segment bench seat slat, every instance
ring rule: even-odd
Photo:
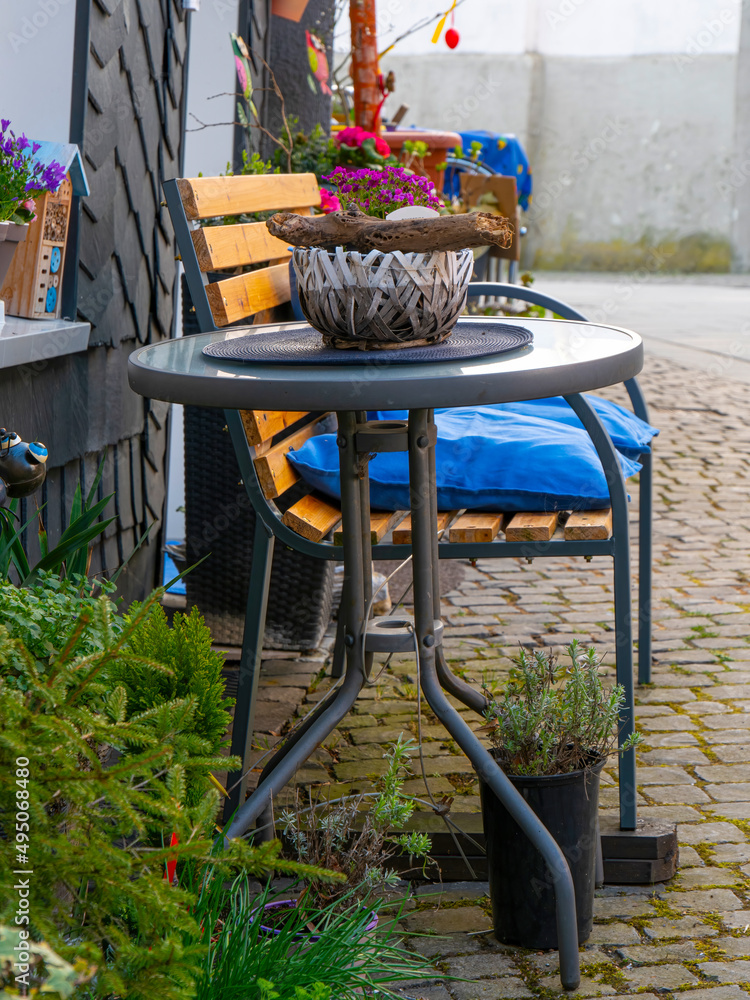
[[[407,515],[398,527],[394,529],[393,536],[393,544],[411,544],[412,540],[412,532],[411,515]],[[458,511],[438,512],[437,525],[438,533],[443,532],[455,517]]]
[[[321,542],[341,520],[341,513],[340,509],[327,500],[311,495],[304,497],[287,510],[282,517],[282,522],[298,534],[314,542]]]
[[[497,535],[501,527],[503,517],[502,513],[485,513],[467,512],[456,520],[449,530],[449,539],[451,543],[482,542],[492,542]]]
[[[613,524],[611,508],[606,509],[572,512],[565,525],[564,536],[566,540],[605,540],[611,537]]]
[[[263,211],[288,210],[290,206],[320,206],[321,199],[316,176],[311,173],[301,174],[255,175],[177,179],[177,183],[187,218],[193,220],[253,213]]]
[[[278,498],[299,481],[299,475],[286,457],[289,450],[298,448],[311,437],[320,431],[320,423],[328,417],[326,413],[287,437],[265,453],[255,458],[254,464],[262,490],[266,499]]]
[[[374,512],[370,514],[371,544],[376,545],[384,538],[388,531],[402,520],[407,514],[403,511],[397,512]],[[343,539],[344,535],[343,528],[338,528],[334,534],[334,545],[343,545]]]
[[[505,536],[507,541],[550,541],[556,531],[559,515],[556,511],[552,513],[518,513],[514,514],[505,529]]]
[[[290,301],[291,293],[288,265],[285,263],[271,266],[209,284],[205,289],[215,324],[220,328],[264,310]]]
[[[266,411],[244,410],[240,412],[247,440],[250,444],[257,447],[272,439],[276,435],[307,415],[309,411]]]

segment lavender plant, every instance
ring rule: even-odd
[[[529,652],[523,648],[514,660],[516,667],[499,697],[485,687],[489,702],[485,715],[488,724],[482,730],[488,733],[496,759],[506,773],[514,775],[551,775],[568,773],[597,763],[605,757],[637,746],[643,741],[639,734],[632,734],[619,748],[617,744],[618,718],[624,702],[624,689],[620,684],[606,691],[599,670],[601,660],[593,647],[585,651],[576,639],[566,649],[570,665],[559,665],[556,657],[548,650]]]
[[[416,833],[392,835],[392,831],[402,829],[413,813],[414,801],[403,793],[403,783],[410,769],[413,740],[400,738],[390,745],[384,755],[388,763],[387,771],[380,780],[380,789],[369,809],[364,808],[371,795],[363,794],[345,796],[333,803],[326,800],[312,802],[308,807],[303,807],[298,797],[294,809],[283,810],[284,837],[295,860],[340,873],[346,879],[340,886],[313,882],[310,887],[313,898],[323,906],[354,893],[359,899],[376,888],[389,886],[398,881],[397,873],[387,868],[387,862],[399,849],[415,859],[424,859],[432,846],[428,835]]]
[[[41,147],[39,143],[33,142],[24,135],[18,136],[10,128],[10,119],[1,119],[0,125],[0,220],[23,224],[33,221],[35,214],[34,196],[57,190],[65,175],[65,168],[56,161],[45,164],[33,159]]]
[[[430,178],[416,175],[404,168],[386,165],[382,168],[352,170],[339,166],[323,178],[336,187],[343,208],[356,207],[366,214],[378,218],[384,218],[390,212],[402,207],[422,206],[438,210],[444,206]]]

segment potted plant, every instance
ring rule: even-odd
[[[579,942],[586,941],[592,929],[596,847],[598,834],[597,819],[600,774],[608,756],[637,746],[642,738],[635,733],[617,750],[617,726],[625,692],[619,684],[606,691],[599,670],[600,660],[593,648],[584,651],[576,640],[567,647],[568,665],[559,665],[551,651],[520,651],[508,683],[497,698],[491,692],[483,731],[489,733],[492,755],[560,846],[567,859],[575,887]],[[495,935],[501,942],[536,949],[557,948],[554,884],[543,860],[492,791],[482,782],[480,787],[487,851],[491,900]]]
[[[48,191],[56,191],[66,173],[62,165],[55,161],[45,164],[32,159],[40,149],[40,144],[31,142],[23,133],[19,138],[10,127],[10,120],[3,118],[0,122],[0,288],[3,283],[17,245],[25,239],[28,231],[28,224],[35,219],[34,197]]]
[[[379,791],[344,796],[336,800],[318,799],[303,807],[298,796],[293,809],[284,809],[282,816],[285,856],[294,861],[338,873],[341,879],[333,884],[328,880],[309,880],[305,892],[318,906],[325,907],[358,900],[365,906],[373,891],[395,886],[399,875],[387,867],[389,861],[399,850],[417,860],[426,858],[432,844],[428,835],[419,833],[394,834],[393,830],[402,830],[414,811],[414,801],[402,792],[405,777],[409,772],[413,740],[400,737],[387,748],[384,756],[388,763],[387,771],[379,780]],[[367,923],[368,932],[377,926],[377,914]],[[284,900],[274,906],[283,908]]]

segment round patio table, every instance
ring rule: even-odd
[[[224,834],[227,839],[243,834],[268,810],[271,799],[351,708],[365,680],[368,659],[374,649],[413,648],[417,656],[419,681],[426,701],[490,787],[545,858],[555,886],[562,985],[575,989],[580,979],[574,891],[570,871],[559,847],[448,699],[446,690],[480,712],[484,699],[449,671],[442,652],[438,569],[434,407],[499,403],[563,395],[584,424],[601,458],[610,487],[614,520],[626,526],[619,540],[621,556],[627,561],[627,498],[615,450],[593,409],[579,393],[626,381],[639,373],[643,363],[642,340],[633,332],[589,323],[525,318],[521,322],[533,335],[533,344],[509,353],[468,360],[389,364],[388,358],[362,364],[316,365],[270,362],[236,362],[207,357],[201,351],[208,344],[251,333],[292,334],[306,328],[304,324],[268,325],[189,336],[138,349],[129,358],[129,383],[138,394],[167,401],[232,409],[336,410],[338,423],[345,588],[341,606],[345,624],[346,672],[334,699],[306,721],[265,768],[258,787],[237,812]],[[367,454],[379,449],[378,422],[367,422],[365,410],[408,409],[409,417],[400,431],[390,426],[387,449],[408,450],[411,499],[414,617],[367,624],[371,595],[371,566]],[[624,664],[618,660],[618,679],[626,691],[624,737],[633,724],[632,649]],[[632,773],[621,774],[621,781],[635,787],[634,754],[628,755]],[[511,323],[505,319],[483,317],[459,322]],[[630,602],[629,586],[619,599]]]

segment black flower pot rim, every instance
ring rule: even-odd
[[[592,763],[583,768],[568,772],[549,775],[518,775],[507,772],[499,761],[497,762],[508,779],[514,784],[532,783],[537,786],[571,783],[580,780],[581,776],[585,776],[590,773],[600,774],[607,760],[607,755],[598,754],[591,754]],[[490,748],[490,753],[497,760],[497,752],[494,748]]]

